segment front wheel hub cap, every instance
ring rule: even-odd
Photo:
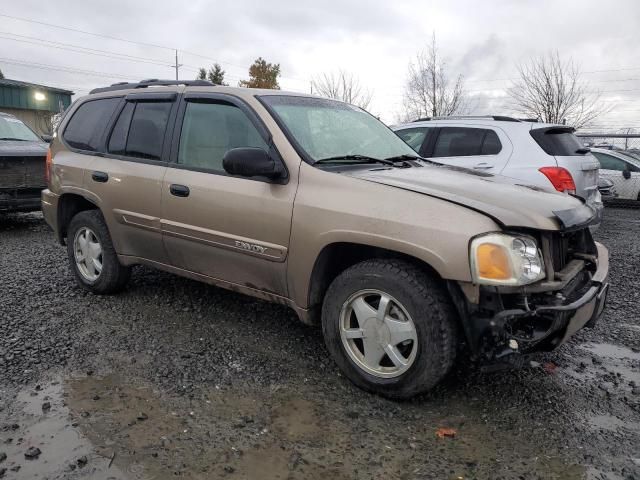
[[[78,271],[85,280],[89,282],[95,282],[99,277],[102,271],[103,265],[103,254],[100,242],[94,232],[89,227],[82,227],[76,233],[73,243],[74,258]]]
[[[340,314],[340,332],[343,345],[350,358],[359,368],[372,375],[382,378],[393,378],[401,375],[409,369],[415,360],[418,346],[417,334],[414,322],[404,306],[392,296],[380,290],[368,289],[353,293],[342,306]]]

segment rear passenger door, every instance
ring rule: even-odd
[[[505,134],[499,129],[459,126],[443,126],[438,129],[437,137],[425,155],[437,162],[455,166],[498,174],[505,168],[512,151],[511,144]]]
[[[117,117],[107,138],[104,156],[95,157],[90,165],[85,179],[88,189],[100,197],[102,208],[118,254],[164,263],[168,262],[161,235],[160,223],[162,183],[170,150],[170,142],[165,140],[171,122],[175,115],[177,94],[172,92],[130,94],[124,99],[117,113]]]
[[[272,183],[266,179],[231,176],[223,168],[223,157],[228,150],[241,147],[263,148],[276,160],[280,157],[272,142],[268,130],[250,107],[235,97],[223,94],[187,93],[181,103],[174,136],[172,159],[163,182],[162,226],[164,242],[172,264],[176,267],[234,284],[283,296],[287,295],[286,280],[286,265],[294,197],[297,183],[292,177],[285,183]]]

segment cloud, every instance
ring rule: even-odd
[[[226,71],[231,83],[246,77],[249,65],[258,56],[282,65],[282,87],[299,91],[308,91],[311,78],[319,72],[345,69],[358,76],[362,84],[374,90],[371,111],[389,122],[400,108],[408,63],[436,31],[440,50],[454,76],[461,72],[466,80],[466,89],[481,111],[491,108],[493,113],[506,113],[504,91],[516,70],[514,65],[534,55],[557,49],[562,56],[571,56],[580,62],[584,70],[633,67],[639,54],[637,20],[640,16],[640,3],[635,0],[620,0],[616,8],[605,8],[596,0],[558,2],[554,0],[503,2],[499,7],[491,3],[466,0],[445,3],[420,0],[405,0],[401,2],[354,0],[274,0],[267,2],[252,0],[219,1],[195,0],[181,3],[165,0],[95,2],[66,0],[64,4],[32,0],[6,4],[3,13],[179,49],[182,78],[194,78],[198,68],[218,61]],[[9,77],[61,86],[70,86],[81,94],[93,87],[124,80],[173,76],[173,50],[131,44],[2,18],[2,31],[143,57],[162,64],[158,65],[114,59],[0,39],[3,57],[109,73],[108,77],[18,66],[0,62],[0,67]],[[609,102],[621,102],[620,109],[603,120],[612,124],[628,122],[640,125],[640,81],[619,81],[625,78],[640,77],[640,70],[584,75],[594,87],[605,91],[625,89],[636,91],[603,93]]]

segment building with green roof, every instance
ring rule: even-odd
[[[40,135],[52,133],[52,121],[55,115],[63,112],[71,103],[72,91],[21,81],[8,79],[0,79],[0,111],[11,114],[23,121]]]

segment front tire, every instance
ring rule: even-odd
[[[71,269],[79,285],[95,294],[110,294],[122,290],[130,278],[130,267],[126,267],[120,264],[113,246],[104,218],[99,210],[81,211],[72,218],[67,231],[67,251]]]
[[[375,259],[362,262],[344,271],[331,284],[325,296],[322,313],[322,327],[326,345],[332,357],[344,374],[359,388],[391,398],[406,399],[431,389],[446,376],[455,361],[457,341],[456,313],[446,292],[434,277],[410,263],[402,260]]]

